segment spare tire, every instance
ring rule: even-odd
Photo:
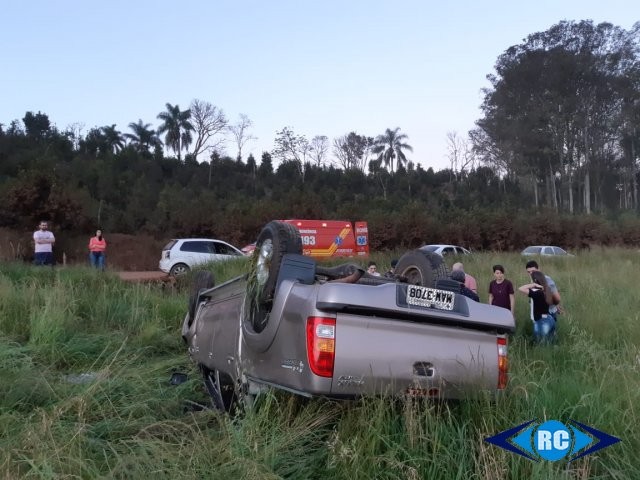
[[[407,283],[430,287],[434,287],[437,280],[441,278],[448,278],[449,274],[448,269],[446,264],[441,256],[432,252],[428,252],[418,249],[406,253],[399,259],[395,269],[395,275],[406,278]]]
[[[191,286],[188,304],[188,313],[189,317],[188,324],[190,327],[195,317],[195,315],[199,297],[201,290],[212,288],[215,284],[214,276],[211,272],[202,270],[196,272]]]
[[[302,241],[298,230],[292,225],[284,222],[272,221],[267,224],[260,233],[256,242],[256,248],[252,257],[251,267],[247,283],[247,294],[250,313],[251,323],[255,332],[261,332],[265,326],[276,289],[276,284],[283,256],[289,253],[302,254]]]

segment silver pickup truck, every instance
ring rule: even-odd
[[[182,332],[191,357],[199,366],[214,407],[227,411],[237,405],[250,405],[257,394],[268,388],[282,389],[299,395],[344,398],[381,394],[432,397],[441,399],[460,398],[469,392],[502,390],[507,384],[507,334],[515,330],[514,319],[508,310],[476,302],[461,294],[461,284],[448,278],[448,270],[440,256],[416,250],[408,252],[399,259],[393,278],[373,277],[354,264],[326,267],[303,255],[300,236],[294,226],[280,222],[269,222],[258,237],[249,273],[216,286],[212,274],[204,271],[196,273]]]

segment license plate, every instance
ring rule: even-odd
[[[407,288],[406,301],[408,305],[412,305],[438,309],[443,310],[453,310],[455,294],[453,292],[431,288],[415,285],[409,285]]]

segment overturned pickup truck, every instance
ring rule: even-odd
[[[416,250],[410,251],[399,258],[394,278],[368,276],[362,268],[354,264],[326,267],[303,255],[300,234],[291,224],[273,221],[265,226],[258,238],[249,273],[216,286],[211,272],[200,271],[196,274],[182,333],[192,359],[198,364],[214,407],[227,411],[237,405],[250,405],[257,394],[268,388],[282,389],[299,395],[344,398],[381,394],[433,397],[441,399],[459,398],[470,392],[502,390],[507,384],[507,334],[515,330],[514,319],[508,310],[476,302],[460,294],[460,284],[449,279],[447,268],[441,256]]]

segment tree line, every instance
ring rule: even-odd
[[[374,248],[410,247],[426,242],[457,242],[473,248],[513,249],[529,243],[558,243],[571,248],[598,243],[640,244],[638,221],[638,150],[640,131],[640,22],[629,31],[613,26],[586,21],[560,23],[506,50],[498,59],[482,104],[483,116],[466,136],[453,131],[447,135],[450,167],[439,171],[421,166],[429,163],[429,158],[411,159],[410,139],[397,126],[373,137],[352,131],[332,140],[321,134],[308,140],[288,125],[276,133],[273,149],[257,159],[241,153],[251,139],[251,119],[244,114],[232,125],[220,107],[196,98],[185,111],[169,102],[157,116],[157,128],[139,118],[124,134],[113,125],[91,128],[85,135],[77,125],[59,131],[44,112],[27,112],[22,119],[0,126],[0,193],[5,200],[0,207],[0,227],[28,230],[42,217],[65,231],[86,232],[99,226],[107,231],[172,236],[206,235],[222,238],[238,244],[253,240],[264,223],[275,218],[334,218],[369,221]],[[222,154],[224,141],[234,143],[236,156]]]

